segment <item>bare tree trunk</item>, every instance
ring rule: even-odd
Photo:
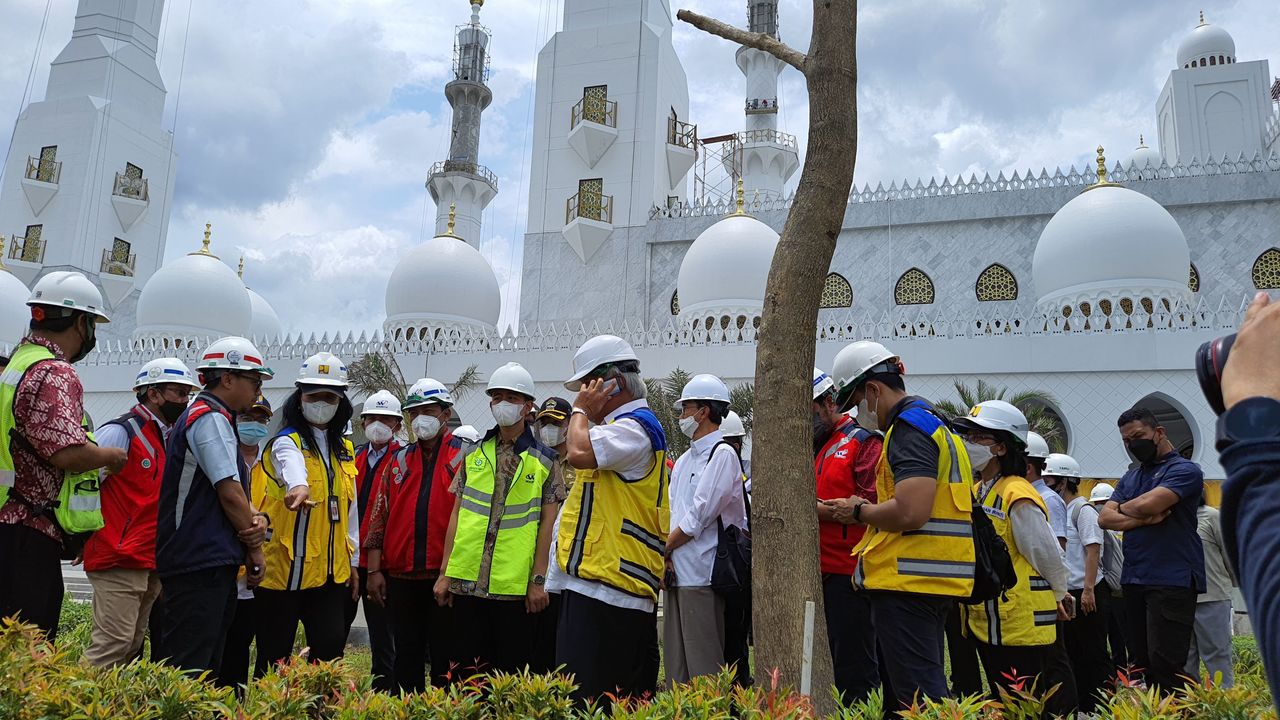
[[[814,704],[820,713],[831,712],[832,667],[823,618],[816,489],[812,459],[811,382],[815,351],[815,328],[824,278],[828,273],[847,204],[856,159],[856,0],[815,0],[809,55],[801,55],[771,37],[743,31],[683,10],[678,18],[710,33],[770,53],[801,70],[805,77],[810,103],[810,125],[805,161],[794,202],[770,268],[757,350],[753,472],[753,612],[757,678],[778,670],[782,683],[798,688],[802,677],[804,604],[812,600],[817,605],[812,683]]]

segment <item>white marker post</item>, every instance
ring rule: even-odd
[[[814,602],[809,600],[805,604],[802,664],[801,673],[800,695],[807,697],[811,696],[811,692],[813,661],[813,649],[816,606]]]

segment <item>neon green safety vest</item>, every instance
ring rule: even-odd
[[[65,473],[57,502],[53,507],[56,521],[65,532],[75,534],[95,531],[104,527],[99,490],[100,478],[97,469],[78,473]],[[27,342],[18,346],[0,377],[0,438],[12,438],[16,425],[14,405],[18,385],[29,369],[38,363],[56,358],[52,352],[40,344]],[[10,492],[15,486],[15,468],[10,441],[0,441],[0,506],[8,501]],[[90,442],[96,442],[86,415],[81,421]]]
[[[520,453],[518,467],[509,483],[502,516],[499,522],[489,574],[488,592],[495,595],[525,596],[535,553],[541,513],[543,488],[555,463],[534,443]],[[482,442],[465,458],[466,482],[458,502],[458,518],[452,547],[445,573],[448,577],[465,581],[478,581],[495,488],[496,436]]]

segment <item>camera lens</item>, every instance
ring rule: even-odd
[[[1226,364],[1237,335],[1233,334],[1215,339],[1200,346],[1196,353],[1195,368],[1200,385],[1207,402],[1217,415],[1221,415],[1225,410],[1221,384],[1222,371]]]

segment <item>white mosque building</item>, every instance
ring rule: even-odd
[[[478,249],[483,212],[498,191],[496,176],[481,163],[479,123],[493,96],[487,84],[490,35],[480,22],[481,0],[458,31],[452,80],[444,89],[454,112],[450,156],[429,168],[427,188],[436,203],[436,237],[407,252],[389,279],[383,327],[335,328],[323,337],[285,337],[274,309],[244,283],[209,228],[193,252],[161,266],[177,159],[171,136],[160,127],[165,90],[154,62],[163,0],[80,1],[73,37],[53,64],[45,99],[23,109],[0,186],[0,229],[7,243],[0,279],[0,343],[14,344],[24,324],[26,287],[49,270],[79,269],[101,286],[113,317],[99,349],[79,365],[94,418],[112,417],[133,403],[128,387],[139,364],[161,353],[192,359],[209,339],[228,334],[253,336],[278,373],[265,392],[278,401],[289,391],[301,358],[325,348],[350,361],[381,348],[394,353],[406,377],[454,378],[472,364],[484,372],[514,359],[530,370],[544,395],[561,394],[574,349],[591,334],[614,333],[631,341],[648,376],[661,377],[676,368],[718,374],[731,384],[753,381],[758,323],[769,264],[791,204],[786,188],[799,163],[796,138],[777,129],[779,62],[755,50],[740,49],[735,59],[745,78],[744,130],[710,144],[689,116],[688,83],[673,42],[670,0],[565,0],[561,28],[539,53],[519,324],[501,333],[496,327],[502,300],[492,268]],[[1142,400],[1158,412],[1181,450],[1203,465],[1210,479],[1224,476],[1213,451],[1214,421],[1191,368],[1199,344],[1235,328],[1254,290],[1280,288],[1280,114],[1267,60],[1239,60],[1231,35],[1202,18],[1179,46],[1151,124],[1135,125],[1155,146],[1098,156],[1086,167],[964,178],[944,177],[853,188],[829,273],[814,338],[820,367],[853,339],[879,339],[904,358],[910,391],[931,399],[954,398],[954,381],[1049,391],[1067,430],[1067,447],[1091,477],[1118,478],[1131,463],[1114,431],[1118,413]],[[689,197],[688,188],[698,154],[711,151],[742,190],[723,199]],[[777,34],[777,0],[751,0],[747,21],[752,30]],[[458,408],[468,422],[487,423],[483,396],[473,393]]]

